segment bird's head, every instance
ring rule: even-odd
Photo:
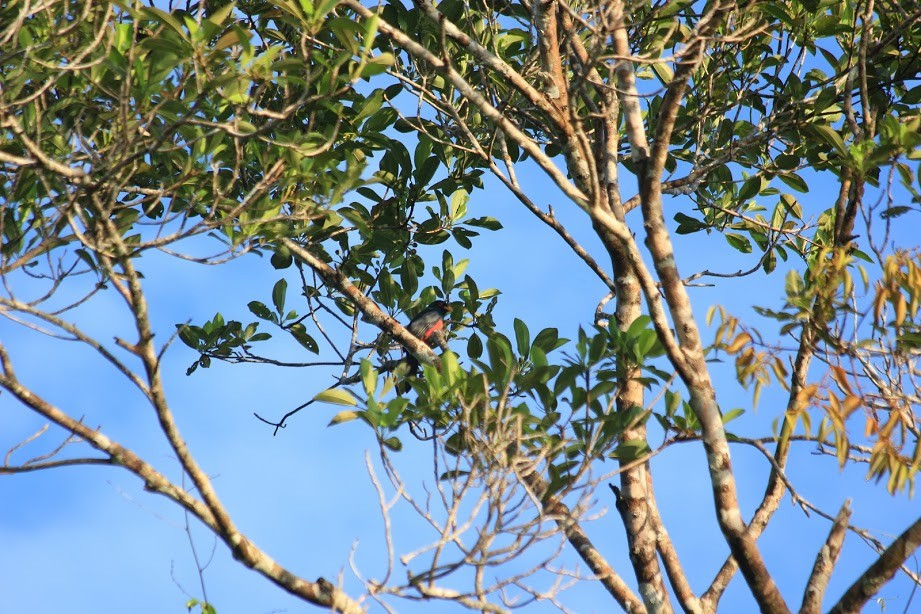
[[[448,302],[441,300],[436,300],[427,307],[427,309],[433,309],[438,311],[444,314],[452,312],[452,306]]]

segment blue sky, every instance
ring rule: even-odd
[[[168,396],[183,434],[242,530],[279,562],[306,578],[342,576],[347,592],[360,593],[348,564],[351,549],[364,576],[383,574],[381,518],[365,466],[366,451],[379,467],[372,432],[356,422],[328,429],[325,424],[341,407],[315,405],[295,416],[278,436],[251,415],[279,416],[331,384],[329,371],[218,363],[187,378],[184,371],[196,356],[179,342],[166,355],[163,369]],[[184,611],[184,590],[201,597],[182,512],[163,498],[144,492],[140,481],[123,470],[100,467],[75,467],[1,478],[0,492],[0,611],[13,612]],[[604,288],[561,241],[491,182],[470,198],[470,215],[494,215],[506,226],[475,241],[469,271],[482,287],[496,286],[504,292],[496,313],[499,329],[511,336],[511,319],[519,316],[534,332],[551,325],[572,339],[579,325],[587,326]],[[20,378],[49,399],[119,441],[177,480],[179,469],[142,398],[86,348],[43,336],[1,319],[0,336],[10,350]],[[248,322],[247,301],[267,301],[280,274],[252,256],[218,267],[206,267],[151,253],[141,260],[155,328],[163,340],[180,321],[204,322],[216,312]],[[702,591],[728,551],[716,528],[703,451],[696,443],[671,447],[652,462],[661,511],[696,590]],[[846,497],[853,498],[853,522],[887,541],[916,517],[918,504],[905,496],[889,497],[881,486],[865,483],[862,465],[839,471],[831,457],[816,457],[806,445],[792,455],[788,473],[801,494],[833,515]],[[786,499],[759,545],[790,606],[798,606],[806,577],[829,526],[825,519],[808,519]],[[233,559],[219,543],[204,576],[209,598],[222,614],[311,611]],[[771,276],[717,281],[716,287],[692,289],[699,319],[710,304],[719,303],[738,315],[749,316],[751,304],[779,307],[784,273],[780,269]],[[732,381],[730,365],[715,366],[721,406],[750,408],[731,428],[748,435],[767,434],[785,399],[779,388],[766,391],[756,412],[750,409],[751,395]],[[755,261],[729,249],[718,234],[681,237],[676,248],[684,275],[702,268],[737,270]],[[632,580],[621,526],[607,488],[595,494],[607,514],[587,526],[596,544],[626,578]],[[124,308],[112,294],[100,296],[77,312],[77,321],[104,340],[128,335]],[[751,450],[735,446],[733,458],[744,511],[749,515],[762,493],[769,465]],[[7,395],[0,395],[0,430],[7,448],[44,425]],[[829,589],[829,599],[838,596],[872,559],[872,551],[851,534]],[[535,173],[524,182],[546,200],[595,254],[601,253],[581,213],[551,198],[554,191]],[[587,583],[571,590],[563,600],[576,612],[610,612],[610,598],[596,586]],[[395,459],[407,478],[431,481],[427,448],[410,443]],[[404,508],[394,512],[398,553],[409,551],[429,537]],[[755,611],[746,587],[736,578],[721,604],[725,612]],[[881,591],[888,612],[907,607],[911,584],[899,578]],[[14,457],[20,461],[53,448],[62,436],[54,429]],[[200,555],[208,558],[215,540],[192,520],[192,537]],[[399,611],[448,611],[449,605],[400,603]],[[814,188],[815,207],[825,206],[827,192]],[[688,200],[672,199],[666,205],[688,211]],[[550,604],[537,604],[528,611],[552,611]],[[434,264],[440,263],[440,246],[432,250]],[[449,247],[457,259],[465,257],[461,248]],[[297,350],[276,348],[300,360]],[[292,290],[287,301],[294,307],[298,297]],[[287,271],[292,289],[297,279]]]

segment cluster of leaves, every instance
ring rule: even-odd
[[[867,82],[878,127],[877,139],[847,138],[855,121],[851,100],[854,79],[837,77],[854,73],[858,32],[853,27],[860,7],[833,1],[760,5],[746,16],[758,23],[760,11],[776,36],[751,38],[740,48],[730,42],[718,44],[704,63],[703,87],[693,89],[676,125],[686,127],[684,146],[672,151],[676,159],[693,165],[690,176],[701,217],[676,213],[679,234],[718,228],[730,246],[742,253],[751,253],[756,245],[762,256],[759,263],[765,272],[771,272],[780,260],[787,261],[790,250],[802,257],[834,244],[834,234],[820,221],[818,232],[808,237],[798,194],[809,193],[810,178],[820,171],[848,169],[874,186],[879,186],[881,168],[892,164],[904,189],[918,202],[920,190],[910,160],[918,160],[918,118],[913,108],[921,98],[921,89],[914,80],[917,60],[890,61],[899,37],[886,37],[868,51]],[[899,29],[898,19],[885,11],[879,14],[883,31]],[[889,215],[905,214],[904,206],[893,207]],[[771,215],[765,218],[766,202],[773,203]],[[740,83],[734,75],[749,75]]]
[[[262,361],[279,363],[260,357],[252,352],[253,344],[271,339],[272,335],[266,332],[257,332],[260,322],[254,321],[244,324],[235,320],[226,322],[221,314],[217,313],[212,319],[200,326],[187,324],[177,325],[178,334],[181,341],[201,355],[187,370],[187,375],[191,375],[198,367],[209,368],[212,359],[237,362]],[[294,308],[286,311],[287,289],[287,282],[283,277],[272,288],[272,303],[274,311],[259,301],[251,301],[248,306],[251,313],[261,320],[271,323],[287,333],[304,349],[314,354],[320,353],[317,341],[308,333],[304,322],[310,315],[300,315]]]
[[[786,390],[789,390],[788,373],[781,353],[767,347],[762,337],[757,330],[750,330],[737,318],[728,313],[723,307],[715,306],[708,311],[706,321],[708,326],[712,324],[714,317],[719,317],[719,323],[714,334],[714,340],[711,348],[717,357],[721,351],[734,358],[737,382],[746,387],[753,386],[753,406],[757,406],[762,390],[775,381]]]
[[[283,3],[225,4],[206,13],[87,2],[82,9],[66,2],[51,2],[16,21],[17,3],[3,7],[2,22],[19,24],[0,58],[4,81],[0,102],[5,155],[37,162],[19,165],[0,185],[0,196],[7,204],[3,226],[5,259],[54,251],[83,238],[101,237],[100,225],[112,221],[137,253],[188,236],[217,229],[230,250],[259,245],[280,235],[289,236],[329,225],[322,204],[335,201],[358,183],[365,162],[363,134],[380,130],[364,106],[366,99],[351,88],[354,81],[374,73],[366,56],[338,52],[318,39],[302,46],[300,31],[316,32],[324,16],[308,15]],[[81,248],[72,259],[96,270],[96,250]],[[336,28],[323,27],[323,37],[336,41]],[[72,223],[73,234],[60,232]]]
[[[452,328],[465,342],[474,369],[460,371],[479,378],[464,395],[457,372],[450,376],[453,392],[432,397],[445,375],[431,367],[414,384],[421,396],[415,405],[399,397],[384,404],[369,386],[373,365],[363,367],[364,397],[373,400],[373,409],[349,414],[389,433],[405,424],[452,415],[444,404],[459,398],[494,404],[507,395],[533,394],[545,414],[537,424],[549,433],[561,394],[574,409],[587,407],[593,417],[567,420],[579,441],[598,441],[597,428],[607,445],[625,426],[599,427],[621,415],[598,406],[599,399],[616,396],[616,383],[624,378],[636,358],[651,352],[596,333],[591,344],[580,336],[569,364],[549,365],[538,344],[525,351],[494,331],[491,314],[496,295],[480,292],[474,279],[465,273],[468,261],[443,250],[441,266],[430,267],[436,284],[424,285],[428,247],[452,240],[467,249],[478,228],[499,229],[493,217],[467,217],[467,193],[482,186],[480,177],[490,155],[514,162],[526,157],[516,144],[491,135],[489,121],[439,74],[376,34],[376,18],[359,23],[347,10],[325,6],[299,16],[301,27],[325,15],[324,27],[311,29],[332,47],[369,65],[349,74],[370,77],[391,62],[404,81],[371,91],[350,107],[369,129],[362,142],[368,153],[382,152],[375,171],[352,200],[339,204],[332,200],[297,230],[305,246],[357,282],[359,288],[390,313],[411,313],[435,299],[457,294],[466,309],[453,317]],[[718,230],[734,250],[761,253],[757,267],[768,273],[793,254],[805,264],[805,273],[788,272],[788,304],[780,311],[762,308],[761,314],[783,322],[783,335],[809,328],[818,333],[850,307],[852,258],[871,259],[853,246],[836,248],[836,213],[830,207],[810,226],[798,195],[810,192],[806,167],[814,171],[847,169],[855,177],[878,185],[881,166],[891,165],[904,188],[918,198],[912,168],[899,159],[917,157],[918,133],[903,119],[920,92],[911,82],[912,62],[886,62],[888,46],[899,41],[885,39],[867,55],[879,130],[877,139],[861,139],[846,126],[853,84],[833,76],[853,73],[855,36],[855,7],[822,2],[757,8],[732,25],[739,30],[765,28],[775,36],[734,37],[717,43],[701,66],[697,82],[676,120],[667,170],[687,173],[684,179],[665,184],[668,190],[693,192],[700,215],[677,212],[678,234]],[[505,111],[552,155],[565,150],[547,116],[493,71],[479,70],[472,51],[442,35],[420,6],[384,5],[379,16],[431,48],[443,47],[453,67],[495,99],[507,101]],[[538,64],[531,36],[525,29],[497,27],[502,18],[525,21],[531,17],[513,5],[468,6],[459,2],[442,2],[437,10],[515,70],[527,75]],[[734,356],[739,383],[754,386],[755,401],[772,378],[787,388],[787,371],[780,353],[766,346],[755,331],[725,317],[714,347]],[[638,7],[631,38],[635,53],[678,52],[697,17],[690,2]],[[233,328],[192,339],[197,350],[225,355],[255,338],[255,327],[231,324]],[[317,344],[300,327],[304,316],[254,302],[249,305],[255,316],[287,329],[311,352]],[[699,427],[677,391],[666,392],[666,410],[657,416],[665,428],[692,433]],[[442,113],[435,117],[406,117],[394,101],[410,83],[426,83],[422,96]],[[652,118],[663,101],[657,87],[673,77],[667,60],[638,71],[639,78],[660,82],[643,103]],[[302,283],[304,296],[332,298],[342,314],[354,316],[354,306],[321,284]],[[462,128],[488,155],[450,146]],[[274,245],[273,266],[286,269],[294,261],[285,248]],[[413,150],[387,133],[391,128],[416,135]],[[586,100],[573,100],[574,115],[593,122]],[[594,386],[577,385],[580,376],[596,369]],[[382,355],[392,346],[384,337],[374,345]],[[902,216],[904,208],[890,205],[884,216]],[[442,369],[458,364],[448,354]],[[902,335],[903,343],[913,340],[910,329]],[[603,368],[597,363],[602,355],[611,363]],[[492,393],[483,397],[483,377]],[[660,373],[648,376],[661,382],[668,380]],[[820,10],[821,19],[806,19]],[[599,56],[598,69],[609,60]]]
[[[415,434],[422,425],[445,435],[447,450],[455,454],[476,452],[475,447],[497,442],[513,423],[515,434],[508,442],[510,453],[543,457],[550,476],[547,493],[559,493],[577,484],[577,477],[598,459],[636,460],[651,452],[646,441],[623,439],[624,433],[655,416],[664,431],[693,436],[700,428],[691,408],[678,392],[665,388],[674,377],[655,363],[664,353],[648,317],[643,316],[622,332],[617,327],[597,326],[589,333],[581,329],[569,352],[552,361],[548,355],[570,343],[551,328],[540,331],[532,340],[525,322],[514,320],[515,340],[497,332],[488,335],[484,346],[468,342],[466,367],[454,352],[444,352],[439,366],[423,365],[423,377],[411,380],[415,397],[393,396],[395,374],[381,373],[368,359],[361,362],[359,389],[333,400],[354,406],[337,414],[330,424],[341,424],[358,418],[374,429],[383,444],[394,450],[402,449],[401,432],[407,427]],[[614,411],[618,392],[628,379],[639,380],[645,388],[665,390],[665,404],[652,409],[634,407],[626,411]],[[741,413],[739,409],[724,417],[727,422]]]
[[[807,436],[814,436],[820,448],[831,447],[840,464],[858,458],[868,463],[868,476],[878,480],[886,478],[888,491],[913,490],[915,475],[921,467],[921,441],[916,428],[915,404],[919,298],[921,294],[921,268],[917,257],[899,251],[883,260],[880,279],[870,286],[871,267],[850,248],[817,250],[804,277],[792,269],[786,277],[786,301],[782,310],[756,307],[758,313],[780,324],[780,335],[812,338],[830,362],[826,375],[811,383],[801,385],[782,419],[792,426],[799,424]],[[774,382],[790,391],[790,380],[784,350],[765,341],[763,335],[720,308],[711,308],[707,322],[719,315],[713,348],[734,357],[737,380],[745,386],[753,384],[755,403],[764,387]],[[860,438],[847,421],[862,409],[864,428]],[[854,273],[860,274],[855,284]]]
[[[236,352],[248,352],[253,343],[271,338],[270,333],[257,333],[258,323],[250,323],[244,327],[239,321],[232,320],[226,323],[222,315],[218,313],[212,319],[201,326],[185,325],[178,325],[178,334],[181,341],[201,355],[187,370],[187,375],[191,374],[199,367],[210,368],[212,357],[228,360]]]
[[[422,135],[416,144],[412,156],[403,141],[388,138],[374,174],[354,194],[356,198],[330,210],[328,233],[309,237],[313,248],[333,253],[337,268],[357,281],[359,287],[383,308],[396,312],[410,311],[412,306],[426,304],[438,296],[444,298],[456,291],[467,289],[469,277],[463,277],[468,261],[462,258],[455,266],[453,254],[444,249],[441,267],[432,267],[438,287],[420,287],[420,281],[428,273],[420,250],[452,240],[462,248],[469,248],[480,230],[498,230],[502,226],[493,216],[470,217],[468,213],[469,191],[481,186],[480,172],[465,172],[459,164],[444,177],[435,177],[435,172],[443,165],[451,167],[450,150]],[[340,308],[347,314],[353,313],[348,303],[340,303]],[[320,288],[308,287],[305,292],[322,292]],[[378,89],[372,96],[382,95]]]

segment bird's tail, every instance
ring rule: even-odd
[[[395,389],[398,395],[406,394],[411,388],[411,380],[419,375],[420,368],[419,362],[414,355],[407,353],[393,371],[398,374],[403,374],[401,380],[397,382]]]

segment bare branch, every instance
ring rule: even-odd
[[[841,550],[851,513],[850,500],[846,500],[842,506],[832,525],[825,543],[818,553],[812,572],[807,583],[800,614],[812,614],[820,612],[824,595],[833,570]]]
[[[894,540],[889,546],[848,589],[835,605],[829,610],[829,614],[844,614],[861,611],[865,605],[895,574],[903,564],[921,544],[921,516]]]
[[[546,513],[558,524],[569,541],[606,589],[624,610],[632,614],[646,611],[644,604],[636,596],[595,547],[587,535],[573,518],[573,514],[566,505],[555,496],[549,496],[543,505]],[[520,477],[538,499],[543,498],[549,487],[542,478],[530,468],[523,468],[519,473]]]
[[[16,379],[10,359],[5,347],[0,343],[0,385],[26,406],[68,431],[79,437],[106,455],[108,459],[92,461],[122,466],[142,479],[147,490],[161,494],[178,503],[210,528],[240,557],[247,566],[255,569],[286,591],[312,602],[349,614],[362,614],[364,609],[342,592],[325,581],[309,582],[298,577],[282,567],[238,532],[234,544],[209,507],[185,490],[177,486],[130,450],[114,442],[97,430],[92,430],[41,398],[36,396]],[[59,460],[58,465],[66,462]]]

